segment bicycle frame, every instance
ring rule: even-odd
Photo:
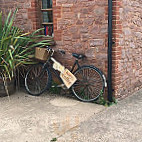
[[[45,68],[49,67],[50,71],[54,73],[57,78],[58,78],[60,82],[64,84],[61,78],[60,77],[60,76],[57,72],[53,67],[53,65],[49,62],[51,61],[51,57],[44,63],[43,68]],[[75,71],[81,68],[80,67],[78,60],[76,59],[74,62],[74,63],[70,71],[72,73],[73,73],[76,66],[77,66],[77,69]],[[52,58],[53,58],[53,57],[52,56]]]
[[[69,70],[73,73],[74,70],[76,65],[77,65],[77,70],[81,68],[80,67],[78,60],[76,59],[74,62],[74,63],[71,70]]]

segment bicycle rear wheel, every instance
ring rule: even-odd
[[[105,81],[104,80],[103,75],[99,69],[93,66],[82,66],[81,68],[76,71],[75,71],[74,75],[75,75],[77,79],[76,83],[71,87],[73,88],[71,88],[74,95],[80,100],[86,102],[90,102],[95,100],[103,93],[105,85]]]
[[[43,64],[35,64],[37,65],[33,65],[28,71],[25,78],[25,85],[26,89],[29,94],[34,96],[38,96],[43,93],[47,88],[48,90],[51,85],[51,82],[52,78],[51,74],[48,68],[45,69],[43,66]]]

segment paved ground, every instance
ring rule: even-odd
[[[61,97],[50,94],[45,94],[39,97],[34,97],[22,92],[20,92],[10,96],[10,98],[6,97],[4,98],[0,98],[0,142],[50,142],[53,138],[60,137],[70,130],[74,130],[79,126],[81,122],[85,121],[90,117],[95,114],[105,109],[105,107],[98,105],[90,103],[84,103],[80,102],[75,99],[67,97],[59,96]]]
[[[29,96],[24,93],[17,93],[13,95],[8,99],[7,97],[3,98],[0,98],[0,142],[50,142],[53,138],[57,138],[57,142],[142,142],[142,90],[132,96],[125,99],[121,101],[116,105],[114,105],[108,108],[99,105],[88,103],[83,103],[75,100],[71,98],[60,97],[53,95],[44,95],[39,97],[35,97]]]
[[[70,131],[57,140],[63,142],[68,142],[67,138],[72,142],[72,136],[74,136],[74,142],[142,142],[142,90],[139,91],[132,96],[125,99],[121,101],[116,105],[114,105],[99,113],[95,115],[93,115],[88,119],[80,124],[78,128],[77,127],[75,131]]]

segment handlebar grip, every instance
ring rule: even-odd
[[[47,47],[47,51],[52,52],[54,52],[54,50],[48,46],[45,47]]]
[[[53,49],[48,46],[47,47],[46,45],[47,49],[51,50]]]

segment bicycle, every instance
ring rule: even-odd
[[[52,73],[56,74],[54,75],[63,83],[60,85],[58,85],[58,87],[62,87],[64,89],[70,89],[77,98],[78,99],[85,102],[90,102],[98,99],[100,95],[104,93],[104,89],[106,86],[106,79],[104,75],[99,69],[94,66],[90,65],[86,65],[80,66],[78,60],[82,60],[87,57],[86,56],[82,54],[72,53],[72,55],[75,59],[74,63],[71,70],[70,71],[75,77],[74,81],[72,85],[68,87],[64,84],[66,83],[61,78],[61,74],[60,72],[60,76],[57,71],[59,67],[62,70],[66,69],[58,62],[53,57],[54,51],[52,48],[48,47],[47,46],[47,50],[50,55],[48,59],[47,59],[45,63],[40,63],[32,66],[27,72],[25,79],[25,86],[27,91],[30,95],[37,96],[41,95],[44,91],[49,89],[51,87],[52,81]],[[65,51],[62,50],[58,51],[62,54],[65,54]],[[54,67],[55,63],[59,64],[61,65],[60,67],[58,66]],[[77,67],[77,69],[74,68]],[[66,77],[67,79],[69,78],[67,77]]]

